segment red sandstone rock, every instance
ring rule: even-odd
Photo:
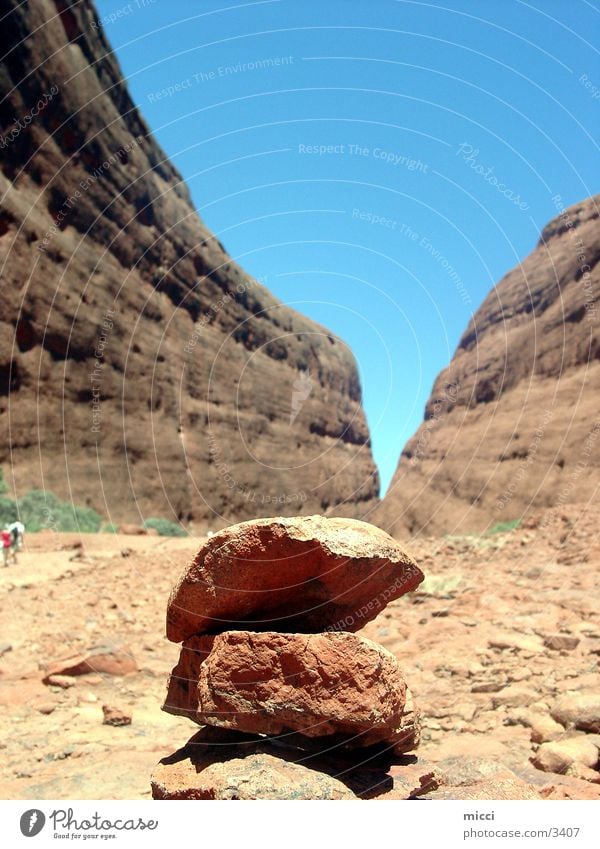
[[[314,760],[303,751],[276,744],[258,737],[215,728],[204,728],[190,739],[185,747],[158,763],[152,776],[152,794],[154,799],[210,799],[229,800],[252,799],[281,799],[330,800],[359,798],[353,787],[360,793],[369,785],[368,776],[357,774],[355,769],[339,767],[334,758],[332,765],[321,759]]]
[[[194,761],[186,759],[174,764],[161,763],[156,767],[151,782],[153,799],[241,800],[260,799],[295,799],[314,800],[357,799],[356,795],[340,780],[319,771],[308,768],[299,763],[287,761],[269,753],[244,754],[242,749],[236,757],[230,757],[222,762],[217,759]]]
[[[532,760],[533,766],[545,772],[552,772],[566,774],[573,765],[592,768],[598,764],[599,751],[597,746],[583,735],[580,736],[544,743],[539,748]],[[580,777],[576,772],[573,777]]]
[[[86,654],[74,656],[57,662],[50,667],[42,680],[46,684],[52,684],[58,676],[74,676],[85,675],[89,673],[102,673],[117,676],[124,676],[137,671],[137,665],[131,653],[123,648],[102,646],[96,647]]]
[[[563,634],[548,635],[544,640],[544,647],[557,651],[572,651],[579,645],[580,639],[576,637]]]
[[[455,787],[443,787],[423,797],[424,799],[453,800],[540,800],[540,795],[534,786],[522,780],[507,770],[506,774],[502,773],[490,779],[483,780],[474,784]]]
[[[547,785],[540,790],[540,794],[544,799],[553,800],[600,800],[600,788],[596,785],[591,784],[585,781],[580,781],[572,778],[573,786],[568,786],[563,783],[557,784],[555,783]]]
[[[531,715],[528,724],[531,729],[531,741],[537,744],[549,742],[558,738],[564,734],[564,728],[549,715],[536,713]]]
[[[169,602],[167,616],[167,637],[175,642],[206,631],[242,627],[268,627],[272,630],[290,631],[357,630],[374,617],[392,600],[415,588],[424,578],[414,560],[387,534],[374,526],[360,521],[311,516],[307,517],[263,519],[234,525],[216,534],[203,546],[174,589]]]
[[[376,797],[378,800],[411,799],[417,798],[438,789],[446,784],[445,776],[438,766],[420,758],[412,763],[394,765],[389,769],[389,774],[393,781],[393,786],[391,790]]]
[[[332,633],[311,635],[232,631],[214,636],[192,637],[184,643],[179,662],[171,675],[164,711],[188,717],[199,723],[247,732],[276,735],[294,731],[311,738],[334,735],[348,745],[362,747],[380,743],[397,745],[399,753],[412,748],[418,743],[418,724],[412,710],[408,713],[407,726],[403,725],[406,688],[398,663],[393,655],[369,640],[347,633]]]
[[[132,524],[121,524],[118,529],[119,533],[126,535],[135,535],[144,536],[148,535],[148,529],[138,525]]]
[[[418,748],[421,740],[422,728],[422,723],[421,714],[414,701],[412,693],[408,687],[406,688],[405,703],[399,732],[394,743],[394,753],[399,754],[411,752]]]
[[[552,717],[566,727],[571,726],[589,732],[600,733],[600,694],[573,694],[561,697],[553,706],[551,712]]]
[[[56,686],[62,689],[68,689],[75,685],[75,680],[73,677],[65,675],[48,675],[42,682],[50,686]]]
[[[103,724],[114,726],[123,726],[130,725],[132,721],[132,715],[118,708],[106,704],[102,706],[103,714]]]

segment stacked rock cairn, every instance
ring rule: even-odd
[[[367,523],[354,520],[313,516],[251,520],[225,529],[208,539],[173,589],[167,609],[167,638],[181,645],[180,659],[170,675],[164,711],[187,717],[203,727],[184,747],[159,763],[151,779],[154,799],[377,798],[391,786],[385,763],[396,763],[419,745],[420,721],[397,659],[380,645],[354,633],[379,614],[389,602],[416,588],[424,576],[414,561],[390,535]]]

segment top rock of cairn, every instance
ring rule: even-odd
[[[416,588],[424,577],[413,558],[388,534],[364,521],[316,516],[260,519],[230,526],[214,536],[202,547],[173,590],[167,609],[167,637],[176,643],[195,635],[235,629],[314,633],[329,630],[358,631],[391,601]]]

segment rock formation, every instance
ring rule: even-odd
[[[378,644],[336,627],[336,600],[346,597],[343,612],[368,608],[375,594],[390,585],[390,600],[417,586],[424,577],[414,562],[391,538],[365,523],[314,516],[290,520],[276,519],[244,523],[230,528],[208,542],[186,570],[170,600],[167,613],[167,634],[175,643],[185,636],[178,663],[170,676],[164,710],[207,726],[179,752],[161,761],[152,779],[153,798],[349,798],[378,796],[394,784],[381,762],[397,759],[419,746],[420,720],[396,658]],[[241,598],[247,597],[242,606],[249,626],[263,624],[260,617],[265,611],[280,610],[286,585],[285,608],[298,632],[263,630],[230,630],[219,606],[217,615],[212,601],[230,585],[239,611]],[[311,587],[322,582],[325,591],[316,602]],[[194,626],[217,633],[189,634]],[[373,616],[386,606],[386,600],[375,603]],[[415,788],[402,786],[399,794],[410,795]],[[373,759],[381,769],[368,775]],[[205,585],[203,591],[193,594],[189,587]],[[323,612],[315,619],[314,608],[320,604]],[[275,597],[270,606],[266,599],[270,593]]]
[[[371,620],[392,600],[415,588],[424,579],[417,564],[389,535],[364,522],[312,516],[284,519],[252,520],[223,530],[208,541],[173,590],[168,606],[167,637],[176,643],[194,635],[227,628],[247,627],[285,631],[314,631],[332,629],[354,632]]]
[[[408,532],[432,534],[479,530],[521,517],[530,509],[588,501],[596,491],[599,469],[600,324],[596,300],[599,290],[600,226],[598,220],[599,195],[566,209],[554,198],[559,215],[544,228],[537,249],[493,288],[469,325],[449,366],[438,375],[425,411],[425,421],[404,449],[390,489],[371,519],[398,537]]]
[[[197,522],[197,527],[264,515],[318,511],[357,516],[376,502],[378,487],[355,362],[346,345],[322,327],[287,308],[232,261],[215,235],[198,218],[182,178],[153,138],[132,100],[90,0],[26,3],[8,0],[2,19],[0,138],[0,265],[3,283],[3,306],[0,331],[0,461],[16,494],[42,486],[81,505],[88,505],[118,524],[150,515]]]

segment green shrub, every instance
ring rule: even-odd
[[[0,527],[3,527],[17,520],[17,506],[14,501],[1,495],[0,496]]]
[[[113,523],[107,523],[103,525],[102,526],[101,531],[104,533],[110,533],[114,534],[118,533],[118,525],[117,525]]]
[[[427,575],[425,579],[416,590],[414,593],[442,599],[450,599],[454,597],[463,579],[461,573],[450,575]]]
[[[521,523],[522,519],[516,519],[509,521],[501,522],[497,523],[487,530],[487,534],[507,533],[519,527]]]
[[[40,490],[32,490],[17,502],[18,516],[25,526],[27,532],[35,532],[48,529],[64,532],[99,532],[102,522],[100,515],[90,508],[77,506],[69,502],[64,502],[59,499],[51,492]]]
[[[147,529],[154,528],[160,536],[180,537],[184,537],[188,535],[186,530],[180,525],[163,518],[150,517],[143,522],[143,527]]]

